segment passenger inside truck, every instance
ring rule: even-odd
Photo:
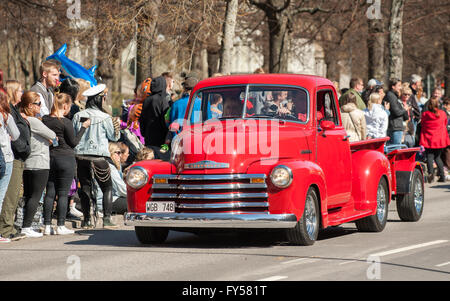
[[[336,112],[336,105],[334,99],[330,90],[325,90],[323,91],[319,91],[317,94],[317,113],[316,118],[318,122],[325,120],[334,122],[337,126],[339,123],[338,118]]]
[[[291,88],[272,88],[258,87],[259,91],[255,86],[249,94],[248,102],[250,102],[255,109],[254,112],[253,117],[271,117],[281,119],[304,122],[307,120],[307,94],[303,90]]]

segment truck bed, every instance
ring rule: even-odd
[[[392,179],[391,186],[393,195],[410,193],[410,183],[412,172],[415,168],[419,168],[423,175],[423,172],[420,164],[415,161],[416,154],[421,149],[417,147],[415,148],[397,149],[385,154],[390,163]],[[350,148],[352,153],[363,150],[375,150],[384,153],[384,145],[390,138],[385,136],[384,138],[372,139],[350,143]]]

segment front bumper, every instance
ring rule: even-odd
[[[130,226],[155,227],[180,228],[224,228],[247,229],[282,229],[295,227],[297,220],[295,214],[241,214],[219,213],[200,214],[196,213],[148,214],[150,213],[127,213],[125,216],[125,225]]]

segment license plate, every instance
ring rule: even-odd
[[[146,212],[149,213],[174,213],[175,211],[175,202],[171,201],[172,202],[147,202],[146,205]]]

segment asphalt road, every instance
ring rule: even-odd
[[[396,212],[395,203],[390,203],[388,225],[382,233],[359,233],[352,222],[322,231],[315,245],[308,247],[290,246],[277,234],[258,232],[250,235],[223,234],[198,236],[186,233],[171,232],[165,244],[154,246],[141,246],[135,236],[133,228],[124,226],[117,230],[80,230],[70,236],[53,236],[34,239],[25,239],[0,246],[0,280],[26,281],[30,280],[93,281],[101,280],[166,281],[295,281],[304,280],[327,281],[343,280],[364,281],[381,281],[450,280],[450,183],[426,184],[424,213],[420,222],[412,223],[401,222]]]

